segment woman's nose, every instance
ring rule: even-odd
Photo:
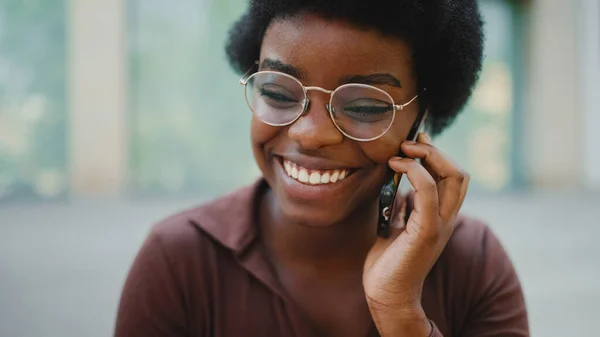
[[[298,142],[303,148],[313,150],[326,146],[338,144],[343,141],[343,134],[338,130],[334,124],[326,107],[327,104],[318,99],[314,99],[307,102],[307,109],[304,114],[289,127],[288,132],[288,136],[293,140]]]

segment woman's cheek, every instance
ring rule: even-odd
[[[268,175],[272,168],[269,165],[272,160],[270,156],[272,151],[276,145],[277,140],[285,129],[282,127],[276,127],[270,126],[254,118],[251,120],[251,135],[252,151],[257,165],[264,175]]]
[[[387,165],[388,160],[392,157],[397,155],[400,148],[400,144],[402,140],[395,137],[392,134],[388,135],[387,134],[382,137],[374,141],[362,143],[361,146],[362,150],[367,157],[373,162],[380,166]]]
[[[257,146],[262,147],[267,143],[277,136],[278,133],[283,131],[283,127],[275,127],[268,125],[253,117],[251,121],[251,138],[253,146]]]

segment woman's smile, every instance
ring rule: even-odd
[[[357,188],[357,181],[355,177],[362,168],[343,166],[320,158],[300,156],[293,156],[294,160],[287,157],[279,156],[275,156],[274,165],[277,179],[281,184],[285,192],[291,199],[308,200],[317,200],[322,203],[327,204],[337,198],[344,196],[348,196],[353,190]]]
[[[312,169],[300,166],[299,164],[288,160],[283,160],[283,166],[287,174],[294,179],[304,184],[313,185],[333,184],[343,180],[352,173],[349,169],[338,169],[334,170],[316,169]]]

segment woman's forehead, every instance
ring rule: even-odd
[[[306,14],[301,16],[285,19],[280,19],[273,22],[266,31],[261,49],[261,59],[275,59],[292,66],[305,73],[307,77],[315,77],[317,73],[323,74],[327,72],[328,77],[340,77],[356,74],[391,73],[399,77],[405,78],[410,75],[411,58],[412,54],[408,44],[400,39],[386,36],[373,29],[369,30],[357,26],[345,21],[325,19],[315,15]]]

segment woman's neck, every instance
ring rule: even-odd
[[[259,222],[261,226],[261,234],[267,251],[276,264],[290,266],[296,266],[309,265],[313,268],[330,268],[333,273],[337,270],[362,268],[366,255],[376,239],[376,230],[375,225],[377,210],[376,201],[365,207],[357,210],[340,221],[326,226],[316,227],[290,219],[282,213],[270,188],[264,195],[260,207]]]

